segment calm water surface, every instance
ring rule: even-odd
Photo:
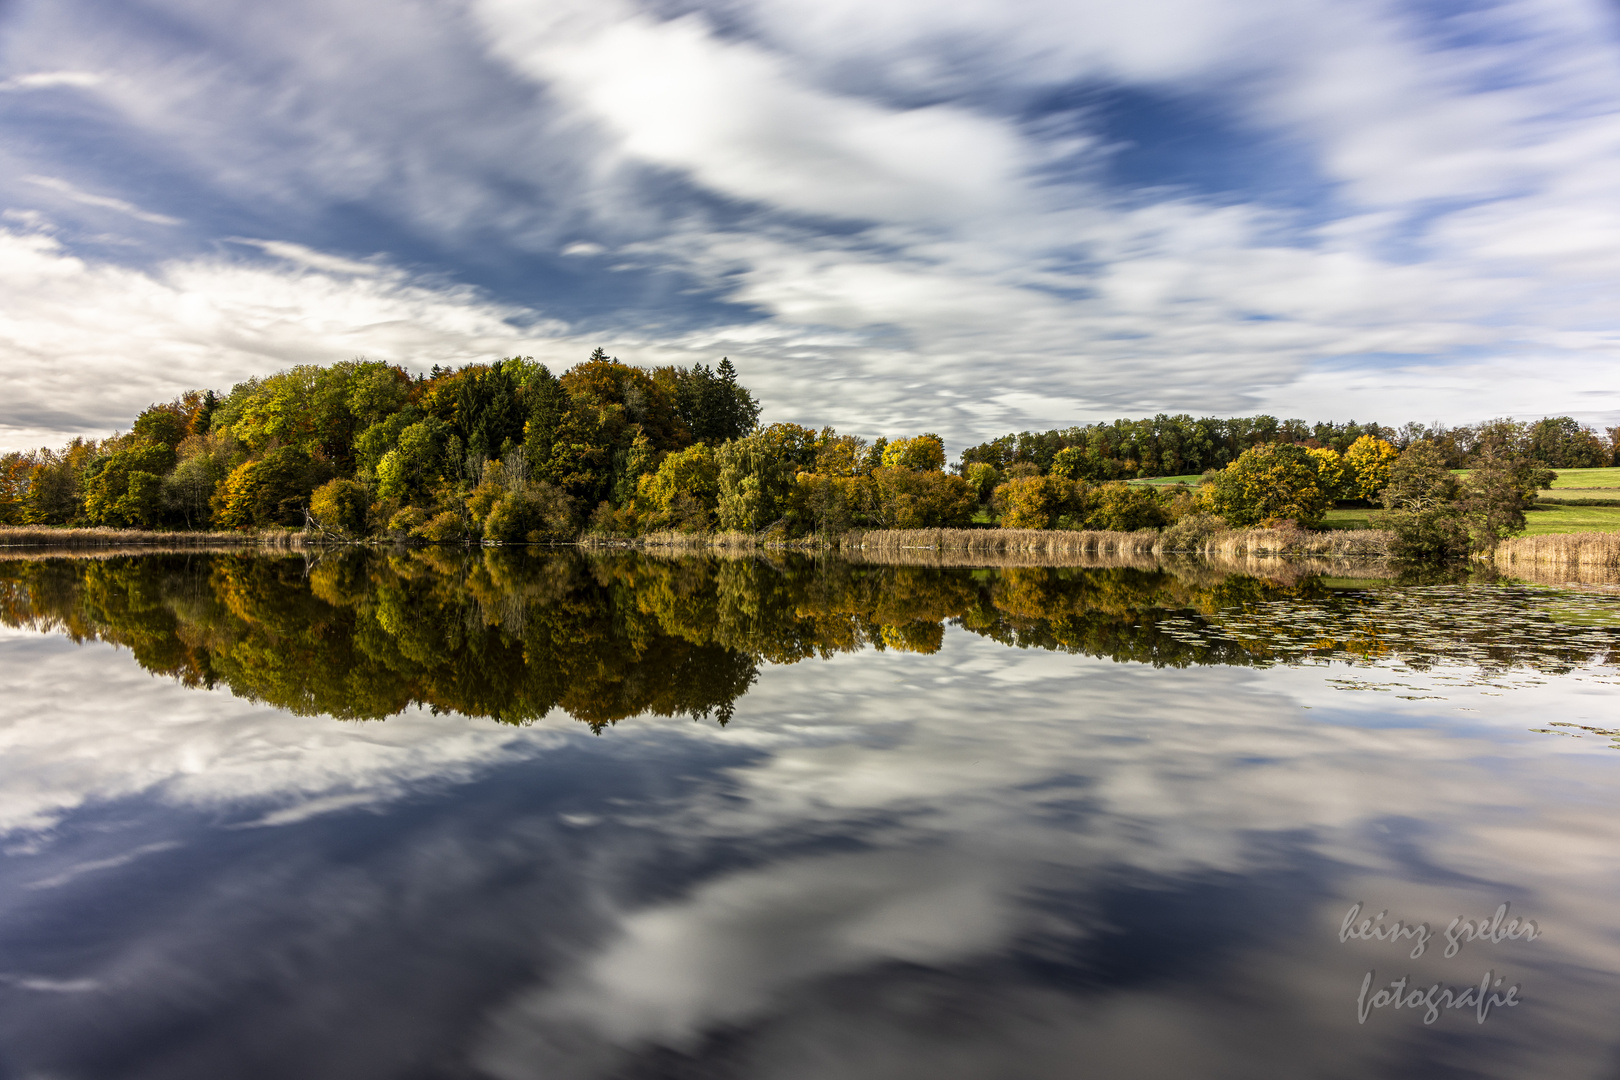
[[[1435,578],[1389,581],[1228,577],[1206,570],[881,568],[814,560],[667,560],[496,552],[278,558],[203,555],[0,563],[0,1077],[484,1078],[1620,1077],[1620,593]],[[1409,995],[1477,994],[1483,979],[1488,1003],[1428,1011]],[[1371,933],[1397,922],[1433,936],[1392,939]]]

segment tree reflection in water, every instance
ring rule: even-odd
[[[1620,658],[1603,612],[1583,622],[1559,617],[1569,598],[1548,590],[1480,588],[1450,581],[1408,582],[1398,591],[1310,576],[1292,580],[1219,573],[1198,566],[974,569],[872,565],[794,555],[731,558],[501,549],[432,548],[333,553],[317,558],[239,554],[174,554],[88,559],[59,558],[0,562],[0,621],[128,647],[145,669],[305,714],[379,720],[413,705],[524,724],[560,710],[597,730],[635,714],[684,715],[726,721],[765,663],[783,664],[868,648],[930,653],[940,649],[947,623],[1007,644],[1167,666],[1398,659],[1420,669],[1452,655],[1472,663],[1549,670]]]

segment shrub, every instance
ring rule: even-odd
[[[421,507],[407,506],[392,515],[388,522],[387,530],[393,534],[408,535],[427,523],[429,519],[429,513]]]
[[[1133,486],[1120,482],[1103,485],[1097,494],[1096,503],[1086,515],[1085,524],[1090,528],[1129,532],[1147,528],[1161,528],[1169,523],[1166,509],[1157,491],[1148,486]]]
[[[1223,517],[1234,527],[1248,527],[1270,518],[1289,518],[1310,529],[1320,524],[1330,504],[1330,493],[1324,489],[1320,473],[1321,461],[1308,450],[1296,444],[1273,443],[1250,448],[1224,469],[1214,474],[1205,489],[1207,509]]]
[[[919,471],[888,467],[876,469],[865,486],[867,515],[884,528],[901,529],[956,527],[969,524],[978,503],[970,484],[960,476],[934,471]]]
[[[1225,520],[1215,515],[1201,512],[1193,512],[1182,517],[1162,533],[1161,542],[1165,551],[1174,552],[1199,552],[1207,542],[1228,526]]]
[[[1070,482],[1057,477],[1035,475],[1016,477],[1005,482],[994,490],[994,507],[1001,516],[1000,524],[1006,528],[1049,529],[1055,525],[1059,516],[1069,507],[1073,486]]]
[[[484,540],[506,544],[535,543],[572,534],[572,508],[567,497],[550,485],[540,481],[528,485],[524,490],[509,492],[494,505],[484,522]]]
[[[444,511],[434,516],[424,523],[410,530],[411,536],[437,543],[451,543],[475,539],[478,534],[476,527],[465,515],[454,511]]]
[[[355,481],[341,478],[328,481],[311,494],[309,502],[310,516],[318,527],[352,537],[363,536],[366,530],[367,510],[370,501],[366,489]]]

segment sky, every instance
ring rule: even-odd
[[[0,448],[17,449],[125,428],[146,404],[294,365],[368,357],[425,369],[527,354],[562,370],[599,347],[632,364],[733,362],[774,420],[876,436],[937,431],[954,450],[1000,433],[1171,412],[1405,423],[1569,414],[1598,427],[1620,422],[1620,8],[1593,0],[1397,3],[1350,0],[998,0],[231,0],[0,0]]]

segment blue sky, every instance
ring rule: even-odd
[[[467,0],[456,2],[137,0],[119,5],[13,0],[0,13],[0,446],[19,447],[118,428],[149,402],[298,363],[373,356],[420,369],[524,353],[565,368],[599,344],[631,363],[734,361],[766,404],[765,416],[873,435],[935,429],[957,447],[991,434],[1164,411],[1402,422],[1570,413],[1596,425],[1620,423],[1620,203],[1620,13],[1580,0],[1409,5],[1348,0],[1023,0]]]

